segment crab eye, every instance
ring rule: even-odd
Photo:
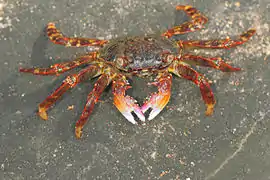
[[[171,54],[165,53],[167,54],[163,54],[163,62],[168,63],[172,62],[175,56]]]
[[[124,67],[125,67],[129,64],[129,60],[125,57],[119,57],[115,58],[115,60],[116,66],[121,67],[119,68]]]
[[[117,57],[115,60],[116,64],[119,66],[123,66],[124,62],[123,58],[121,57]]]
[[[174,58],[174,55],[171,54],[167,56],[167,62],[172,62]]]

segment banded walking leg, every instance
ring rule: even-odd
[[[175,62],[170,66],[169,71],[180,77],[182,77],[195,83],[200,89],[202,97],[207,107],[207,109],[205,113],[207,115],[212,115],[213,113],[214,106],[216,102],[214,98],[214,97],[213,93],[209,84],[204,76],[200,74],[190,67],[186,65],[184,65],[178,62]]]
[[[236,68],[231,66],[225,62],[219,57],[214,57],[210,58],[199,56],[189,54],[185,54],[179,59],[182,61],[192,65],[196,65],[208,67],[214,68],[220,70],[224,72],[231,72],[238,71],[242,70],[240,68]]]
[[[48,23],[47,28],[47,34],[49,38],[53,43],[66,46],[69,47],[76,47],[95,46],[99,46],[101,47],[109,41],[105,40],[102,40],[86,38],[74,37],[67,37],[62,34],[61,31],[56,28],[54,23]]]
[[[181,41],[182,45],[183,43],[184,48],[201,48],[220,49],[228,49],[242,44],[248,41],[256,32],[256,30],[255,29],[251,29],[242,34],[236,39],[234,40],[230,38],[213,40],[191,40]]]
[[[156,82],[150,83],[153,85],[157,86],[158,90],[158,92],[154,93],[152,93],[149,99],[150,100],[147,100],[141,108],[142,112],[144,113],[150,108],[152,109],[149,115],[148,120],[151,120],[155,118],[162,110],[167,104],[169,101],[171,94],[172,76],[171,74],[167,72],[163,72],[158,75],[155,81]]]
[[[86,123],[88,118],[92,112],[95,104],[97,103],[100,96],[104,90],[110,83],[113,78],[110,74],[104,74],[100,76],[96,82],[93,89],[89,94],[87,98],[87,101],[83,111],[80,118],[76,123],[75,132],[75,134],[78,139],[81,138],[82,133],[82,129],[85,124]]]
[[[188,16],[190,16],[192,21],[186,22],[178,26],[173,27],[173,28],[168,30],[164,33],[161,35],[168,38],[172,37],[174,35],[184,34],[186,33],[195,31],[201,29],[206,22],[207,24],[208,19],[203,15],[196,9],[191,6],[190,6],[178,5],[180,6],[176,6],[176,10],[182,10],[186,12]]]
[[[83,69],[78,73],[67,77],[58,88],[41,103],[39,105],[38,113],[41,118],[45,120],[49,119],[46,111],[68,90],[74,87],[80,82],[88,78],[97,76],[101,74],[102,73],[102,69],[101,65],[91,65],[84,69]]]
[[[91,62],[96,59],[97,55],[97,53],[95,52],[78,58],[72,61],[68,62],[61,63],[55,64],[50,66],[50,68],[20,68],[19,70],[20,72],[31,73],[37,75],[45,75],[43,76],[52,75],[60,75],[60,74],[75,68],[81,65]]]
[[[135,99],[125,94],[126,90],[130,88],[132,88],[131,87],[126,79],[126,77],[122,75],[118,75],[113,82],[112,86],[113,90],[114,100],[114,104],[117,108],[127,120],[133,124],[137,124],[131,112],[133,112],[137,115],[140,120],[144,122],[145,120],[144,114],[143,114]]]

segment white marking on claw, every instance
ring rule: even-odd
[[[142,114],[141,110],[138,110],[134,109],[134,112],[138,117],[141,121],[145,122],[145,117],[143,113]]]
[[[152,108],[152,110],[149,115],[148,120],[152,120],[153,119],[160,113],[162,109],[156,108]]]
[[[133,124],[137,124],[137,123],[134,118],[132,114],[129,112],[124,112],[122,113],[127,120]]]

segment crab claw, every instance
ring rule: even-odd
[[[133,112],[135,113],[140,120],[144,122],[145,121],[145,117],[140,108],[136,102],[137,101],[133,98],[127,95],[125,95],[125,91],[130,88],[132,87],[130,86],[128,86],[128,82],[127,82],[125,77],[123,76],[119,76],[117,80],[113,81],[113,88],[114,100],[114,104],[126,119],[133,124],[137,124],[132,113]]]
[[[135,102],[136,102],[132,97],[128,96],[115,96],[114,99],[114,104],[126,119],[133,124],[137,124],[137,123],[134,118],[132,114],[132,112],[134,112],[140,120],[144,122],[145,120],[144,114],[142,112],[140,108]]]
[[[141,108],[142,112],[145,113],[150,107],[152,110],[149,115],[148,120],[152,120],[153,119],[159,114],[169,101],[170,97],[170,94],[163,95],[159,93],[153,93],[148,101],[144,103],[144,104]]]
[[[159,75],[156,82],[150,84],[157,86],[158,88],[158,92],[156,93],[151,94],[150,98],[144,104],[141,108],[141,110],[144,114],[150,107],[152,109],[149,115],[148,120],[151,120],[155,118],[162,110],[167,104],[169,101],[171,94],[171,90],[172,78],[171,74],[167,73],[164,73]]]

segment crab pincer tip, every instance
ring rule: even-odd
[[[135,125],[136,123],[137,125],[137,123],[134,118],[132,114],[129,112],[122,112],[123,116],[131,123]]]
[[[162,110],[162,108],[159,108],[155,107],[157,108],[152,108],[152,110],[149,115],[148,120],[153,120]]]
[[[139,106],[136,105],[133,110],[133,111],[142,122],[145,122],[145,118],[144,114],[141,110]]]

